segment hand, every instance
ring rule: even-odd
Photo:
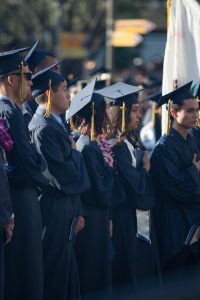
[[[10,223],[12,224],[9,224],[5,226],[4,227],[5,234],[6,238],[6,241],[4,245],[5,246],[10,242],[12,238],[12,233],[14,228],[14,224],[13,226],[14,223]]]
[[[109,233],[111,239],[113,235],[113,224],[112,220],[109,220]]]
[[[103,155],[105,160],[110,167],[113,168],[114,161],[112,155],[108,154],[110,153],[103,152]]]
[[[71,143],[71,148],[75,150],[77,150],[76,144],[72,137],[70,136],[69,135],[69,139]]]
[[[82,216],[78,216],[77,219],[75,230],[75,234],[76,234],[81,231],[84,227],[85,225],[85,221],[83,217]]]
[[[198,154],[194,153],[192,162],[196,167],[198,171],[199,173],[200,171],[200,159],[198,162],[197,159],[197,155]]]
[[[147,152],[145,150],[142,161],[143,162],[143,166],[146,170],[148,173],[150,169],[150,160],[149,160]]]

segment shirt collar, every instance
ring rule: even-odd
[[[62,120],[61,117],[52,112],[51,114],[54,118],[59,124],[62,124]]]

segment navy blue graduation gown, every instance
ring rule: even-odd
[[[11,201],[7,176],[4,167],[4,162],[2,154],[0,148],[0,299],[4,299],[4,244],[3,227],[8,224],[9,224],[12,216],[12,206]]]
[[[78,151],[71,149],[71,144],[64,129],[52,115],[49,119],[44,117],[44,110],[38,108],[29,125],[29,129],[31,133],[32,140],[35,144],[38,151],[42,154],[48,165],[48,171],[44,174],[51,181],[51,188],[41,195],[40,204],[42,214],[43,230],[43,246],[44,268],[44,299],[49,300],[57,299],[62,300],[79,298],[79,283],[75,257],[73,247],[73,219],[82,214],[80,194],[84,192],[90,188],[90,183],[81,154]],[[71,239],[70,232],[72,233]]]
[[[124,189],[126,196],[126,201],[118,204],[113,210],[113,240],[116,254],[113,260],[113,284],[116,295],[122,292],[122,297],[125,292],[133,293],[138,292],[145,281],[152,284],[160,284],[160,277],[159,258],[152,215],[151,218],[151,230],[150,232],[151,244],[137,238],[136,235],[137,228],[136,215],[136,209],[146,210],[150,210],[155,206],[155,201],[152,183],[149,175],[144,168],[140,167],[136,169],[136,168],[132,166],[132,158],[128,148],[125,142],[123,142],[114,146],[114,150],[119,179]]]
[[[89,145],[85,145],[81,153],[83,157],[91,183],[91,189],[83,195],[83,203],[87,212],[85,228],[82,231],[78,236],[76,242],[76,253],[80,276],[82,299],[111,299],[111,285],[112,281],[111,272],[112,251],[111,238],[109,234],[109,222],[111,218],[110,210],[111,211],[112,192],[114,183],[113,169],[105,164],[102,152],[99,147],[96,141],[91,141]]]
[[[36,99],[32,99],[27,101],[23,104],[22,109],[22,114],[23,114],[26,125],[28,126],[31,120],[37,109],[38,105],[36,101],[34,100]]]
[[[184,268],[184,266],[188,264],[188,260],[192,259],[185,250],[184,244],[187,236],[192,225],[196,224],[200,224],[200,177],[197,169],[192,162],[194,153],[199,153],[194,139],[191,134],[189,134],[186,141],[175,129],[172,128],[169,136],[163,136],[159,141],[153,152],[151,159],[151,175],[154,182],[157,203],[155,212],[156,214],[157,234],[162,266],[163,270]]]
[[[200,153],[200,127],[199,126],[194,128],[191,130],[191,132],[195,140],[195,142],[198,148],[198,149]]]
[[[49,183],[42,174],[45,169],[45,163],[40,155],[36,151],[33,145],[29,144],[29,134],[20,109],[16,106],[7,98],[0,98],[0,117],[5,119],[10,134],[14,142],[14,146],[12,150],[6,154],[6,160],[10,167],[8,174],[11,198],[13,204],[13,208],[15,216],[15,226],[11,243],[6,246],[5,257],[6,270],[5,275],[6,280],[5,295],[6,299],[26,300],[24,299],[37,300],[42,299],[43,280],[42,257],[41,218],[40,209],[37,196],[36,187],[45,188]]]

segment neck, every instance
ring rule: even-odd
[[[188,132],[189,134],[189,129],[184,128],[183,126],[179,124],[175,121],[174,122],[172,128],[173,128],[186,140],[187,140]]]
[[[51,112],[58,116],[59,116],[63,113],[59,111],[58,111],[52,107],[51,108]],[[47,103],[42,103],[44,104],[40,104],[39,107],[46,110],[47,106]]]
[[[19,104],[18,97],[15,96],[12,90],[12,89],[7,88],[5,85],[1,85],[0,88],[0,94],[3,96],[7,97],[15,104],[19,106]]]

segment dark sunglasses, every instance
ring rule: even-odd
[[[25,79],[25,80],[30,81],[31,81],[32,75],[32,73],[30,72],[24,72],[23,75]],[[18,73],[11,73],[8,75],[15,75],[19,76],[22,74]]]

